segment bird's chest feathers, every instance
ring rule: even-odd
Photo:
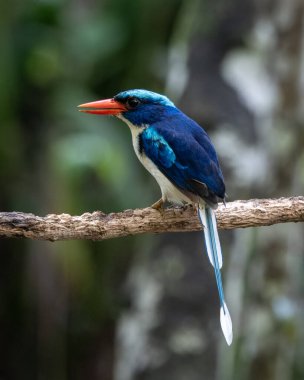
[[[132,138],[132,142],[134,150],[138,158],[144,165],[146,168],[146,166],[143,161],[144,157],[147,157],[143,154],[142,150],[142,148],[140,145],[140,137],[141,133],[148,127],[146,125],[140,126],[142,127],[135,126],[126,119],[121,116],[120,117],[129,127],[131,132]]]
[[[140,127],[135,126],[128,121],[124,117],[119,117],[128,124],[131,132],[134,150],[138,158],[143,165],[150,173],[156,180],[160,187],[162,192],[163,197],[170,202],[178,204],[189,203],[192,201],[166,178],[153,162],[146,155],[141,144],[141,140],[140,135],[148,126],[144,125]]]
[[[132,125],[129,125],[130,127],[132,138],[133,147],[136,154],[138,158],[145,168],[158,180],[159,177],[162,176],[164,177],[155,164],[148,158],[143,150],[143,149],[140,136],[144,129],[148,127],[145,126],[141,127],[136,127]]]

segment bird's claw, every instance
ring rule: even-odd
[[[164,202],[162,198],[159,199],[159,200],[150,206],[152,208],[160,212],[162,212],[164,208]]]

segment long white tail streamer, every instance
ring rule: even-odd
[[[229,311],[225,302],[224,302],[223,306],[220,309],[220,321],[222,330],[227,343],[230,346],[232,342],[233,338],[232,322]]]
[[[213,227],[213,231],[209,231],[209,224],[207,221],[207,217],[206,210],[204,207],[203,209],[199,208],[199,217],[202,224],[204,228],[205,241],[207,250],[208,258],[214,268],[216,266],[215,265],[212,252],[213,251],[212,246],[211,236],[213,235],[215,240],[216,246],[216,251],[219,267],[219,269],[221,269],[223,264],[222,253],[217,229],[217,225],[215,215],[212,209],[211,209],[207,211],[211,211],[212,223]]]
[[[229,311],[225,302],[220,270],[223,262],[221,248],[217,229],[217,225],[215,216],[214,211],[210,208],[205,208],[203,209],[199,208],[198,211],[199,218],[204,228],[204,233],[207,252],[209,260],[214,268],[221,306],[220,311],[220,321],[222,330],[225,338],[228,345],[231,345],[233,338],[232,322]]]

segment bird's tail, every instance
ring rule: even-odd
[[[220,319],[222,330],[228,345],[231,344],[233,339],[232,324],[231,318],[227,307],[225,302],[220,270],[223,262],[221,248],[218,235],[216,219],[214,211],[210,207],[206,206],[203,208],[198,207],[198,212],[199,218],[203,226],[204,231],[205,241],[207,252],[209,260],[214,268],[215,276],[219,294],[220,304]]]

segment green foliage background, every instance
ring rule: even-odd
[[[114,119],[89,116],[78,113],[76,106],[81,103],[109,97],[127,88],[146,88],[167,94],[211,133],[220,153],[231,199],[240,198],[296,195],[303,191],[303,77],[301,21],[304,11],[300,0],[282,9],[272,0],[263,5],[256,1],[211,1],[207,0],[131,1],[120,0],[88,1],[30,0],[1,2],[0,10],[0,210],[32,212],[36,214],[61,213],[79,214],[99,210],[107,212],[146,206],[157,199],[159,191],[154,181],[138,163],[131,146],[130,134],[126,126]],[[227,272],[228,298],[242,292],[235,317],[236,343],[229,353],[222,346],[216,355],[217,340],[212,334],[220,326],[204,328],[212,341],[193,362],[183,355],[188,372],[168,370],[182,364],[177,354],[166,361],[165,372],[149,372],[149,367],[128,377],[115,376],[118,322],[132,302],[132,295],[125,286],[127,277],[138,259],[135,253],[152,258],[155,247],[167,244],[169,237],[158,243],[157,237],[132,237],[102,242],[75,241],[54,243],[23,240],[0,240],[0,379],[117,379],[196,379],[202,376],[237,379],[301,379],[304,373],[301,357],[303,353],[303,280],[303,227],[290,226],[224,235],[223,240],[229,264]],[[238,73],[243,72],[247,78],[260,74],[257,69],[263,68],[277,96],[243,84],[241,91],[229,64],[221,65],[228,54],[232,61],[238,57]],[[275,307],[277,299],[288,316],[282,317]],[[291,20],[288,24],[280,19],[278,11],[288,14]],[[275,105],[265,110],[261,105],[268,104],[266,99],[276,99]],[[209,287],[211,276],[200,280],[199,286]],[[237,266],[244,249],[247,253],[241,269]],[[195,303],[207,307],[208,299],[196,298]],[[185,248],[194,239],[191,235],[182,239]],[[242,66],[245,56],[257,66]],[[213,298],[216,303],[216,290],[209,289]],[[171,261],[169,272],[178,271]],[[148,261],[141,267],[154,268]],[[250,108],[249,96],[256,107]],[[286,352],[288,344],[292,352]]]

